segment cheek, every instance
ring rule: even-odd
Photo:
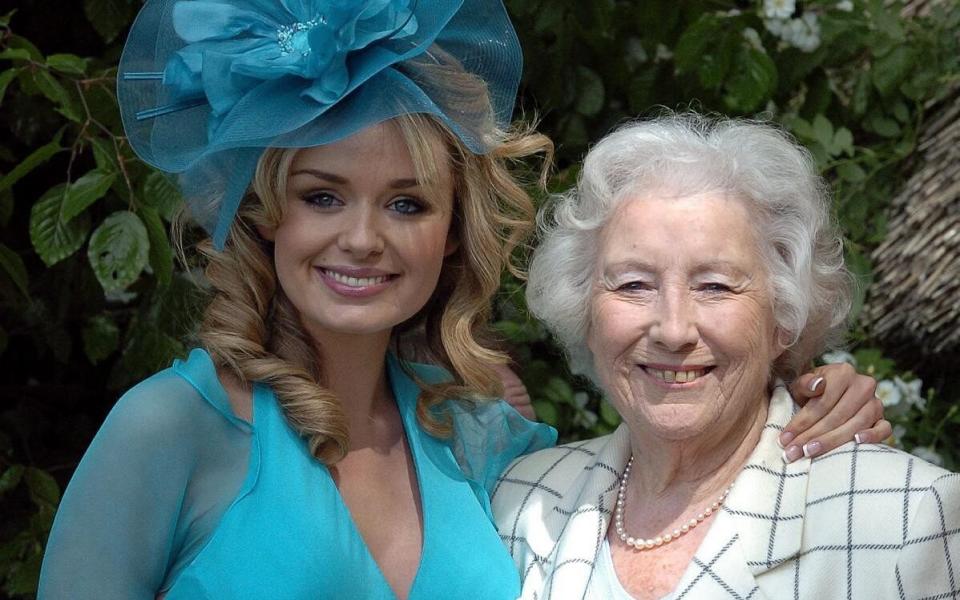
[[[596,357],[616,357],[628,351],[643,335],[642,330],[643,316],[642,311],[639,307],[602,295],[595,296],[591,304],[590,325],[587,338],[587,345]]]

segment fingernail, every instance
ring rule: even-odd
[[[810,388],[809,388],[811,392],[816,392],[818,388],[824,381],[824,377],[820,376],[815,379],[811,382]]]
[[[785,448],[795,437],[794,433],[790,431],[785,431],[780,434],[777,440],[778,443],[781,448]]]
[[[863,441],[861,437],[861,433],[857,432],[859,433],[855,433],[854,438],[855,441],[858,445],[863,443]]]
[[[811,457],[815,456],[820,453],[822,448],[822,444],[818,441],[811,441],[804,445],[802,450],[803,456],[807,457]]]
[[[790,463],[798,459],[803,456],[803,452],[801,448],[796,445],[792,445],[785,450],[782,455],[783,461],[786,463]]]

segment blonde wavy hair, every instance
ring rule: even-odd
[[[426,183],[437,180],[437,143],[445,150],[454,179],[454,216],[451,226],[460,246],[445,260],[437,286],[428,302],[414,317],[394,328],[394,350],[401,353],[400,333],[423,329],[426,348],[417,348],[451,373],[453,380],[438,384],[422,383],[417,412],[421,425],[433,435],[447,435],[449,427],[442,415],[432,408],[448,398],[477,401],[502,394],[500,380],[490,366],[507,363],[507,357],[493,345],[487,328],[493,299],[505,268],[522,277],[512,257],[534,228],[534,206],[523,186],[511,173],[512,163],[540,152],[545,158],[540,164],[538,182],[543,188],[552,159],[553,146],[549,139],[526,126],[503,134],[487,154],[475,154],[433,116],[409,113],[393,120],[404,138],[419,176]],[[323,383],[322,355],[300,323],[298,313],[279,285],[274,267],[272,245],[258,233],[258,226],[276,227],[284,217],[288,171],[298,149],[267,149],[259,161],[251,188],[242,202],[223,251],[215,251],[209,239],[198,245],[212,293],[200,327],[199,340],[219,367],[227,369],[242,380],[264,382],[272,388],[290,423],[307,439],[311,455],[330,466],[344,457],[349,447],[348,421],[338,399]]]

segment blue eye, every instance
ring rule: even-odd
[[[420,213],[425,210],[424,204],[414,198],[406,197],[401,197],[393,201],[389,204],[389,208],[394,211],[404,215],[412,215]]]
[[[320,208],[331,208],[343,205],[342,201],[331,193],[323,191],[311,192],[301,195],[301,200],[310,205]]]

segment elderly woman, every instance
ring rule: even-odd
[[[839,234],[830,218],[828,194],[807,153],[780,131],[763,124],[679,115],[628,125],[605,138],[588,154],[578,189],[560,200],[531,266],[528,298],[531,309],[564,344],[574,368],[592,378],[624,419],[612,435],[538,452],[517,461],[501,477],[493,502],[499,530],[523,577],[523,598],[876,598],[957,597],[960,580],[960,477],[886,446],[852,442],[815,458],[785,464],[776,438],[797,408],[781,381],[790,380],[842,332],[850,304],[850,277],[844,266]]]

